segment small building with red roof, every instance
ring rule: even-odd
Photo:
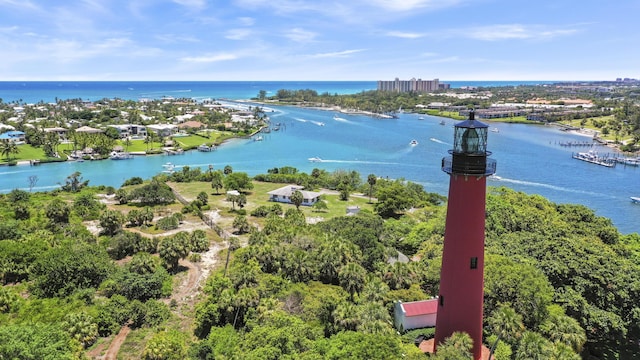
[[[438,298],[426,300],[409,302],[396,301],[394,304],[394,323],[396,328],[401,332],[417,328],[434,327],[436,323],[436,319],[438,304]]]

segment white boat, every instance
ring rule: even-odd
[[[441,120],[439,124],[441,125],[445,125],[445,121],[443,120]]]
[[[322,159],[318,157],[312,157],[307,159],[311,162],[322,162]]]
[[[346,119],[338,116],[339,115],[334,115],[333,119],[337,121],[346,121]]]
[[[410,144],[411,146],[415,146],[418,145],[418,141],[414,139],[412,140],[411,140]]]
[[[161,172],[166,173],[173,173],[175,168],[175,165],[170,162],[168,162],[161,166],[165,169]]]
[[[417,119],[422,120],[426,119],[422,116],[421,116]]]
[[[129,159],[133,158],[133,155],[130,154],[125,152],[115,152],[115,151],[110,154],[110,159],[113,160],[122,160]]]
[[[325,126],[325,123],[324,122],[320,122],[319,121],[318,126]]]
[[[198,152],[199,151],[204,152],[209,152],[213,149],[211,147],[205,144],[202,144],[197,147]]]
[[[254,138],[253,137],[253,141],[262,141],[263,139],[263,137],[262,136],[258,136]]]
[[[596,151],[590,150],[587,152],[580,152],[572,154],[572,158],[591,163],[607,167],[615,167],[616,161],[612,158],[607,157],[598,155]]]
[[[500,130],[496,127],[493,128],[492,127],[490,131],[493,132],[498,133],[499,131]]]
[[[630,198],[633,204],[634,203],[640,203],[640,197],[630,197]]]

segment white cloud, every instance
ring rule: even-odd
[[[308,42],[313,41],[317,34],[313,32],[307,31],[303,29],[299,28],[295,28],[288,31],[285,35],[283,35],[293,41],[300,42]]]
[[[7,6],[28,10],[40,10],[39,6],[38,6],[31,1],[15,0],[0,0],[0,6]]]
[[[252,30],[248,29],[231,29],[226,32],[225,37],[226,38],[232,40],[243,40],[247,38],[252,34]]]
[[[9,34],[10,33],[14,33],[19,29],[18,26],[11,26],[9,27],[0,27],[0,33],[5,33]]]
[[[181,5],[193,10],[200,10],[205,8],[207,4],[206,0],[173,0],[174,3]]]
[[[239,17],[238,20],[241,25],[246,26],[253,26],[255,23],[255,19],[251,17]]]
[[[365,49],[351,49],[353,50],[348,50],[337,52],[321,53],[310,55],[311,58],[341,58],[348,57],[352,54],[354,54],[360,52],[365,51]]]
[[[437,9],[455,6],[461,3],[461,0],[370,0],[372,4],[387,10],[396,11],[409,11],[421,9]]]
[[[200,42],[200,40],[192,36],[184,36],[173,34],[160,34],[153,36],[157,39],[163,42],[168,43],[175,43],[186,42],[193,43]]]
[[[413,39],[420,38],[425,36],[424,34],[396,31],[391,31],[386,33],[386,35],[392,37],[396,37],[409,39]]]
[[[543,26],[537,25],[507,24],[503,25],[495,25],[471,28],[462,31],[461,35],[474,39],[488,41],[493,41],[513,39],[548,39],[560,36],[572,35],[578,31],[575,29],[547,29]]]
[[[192,57],[184,57],[179,60],[190,63],[209,63],[216,62],[233,60],[238,58],[238,56],[234,54],[226,53],[222,53],[220,54],[214,54],[202,56]]]

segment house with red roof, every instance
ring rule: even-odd
[[[396,301],[394,304],[394,323],[396,328],[401,332],[418,328],[435,327],[438,304],[438,298],[426,300],[409,302]]]

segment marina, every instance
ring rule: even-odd
[[[602,166],[611,168],[615,167],[617,162],[615,158],[605,155],[603,156],[592,150],[586,152],[580,152],[572,154],[572,158],[594,164]]]

